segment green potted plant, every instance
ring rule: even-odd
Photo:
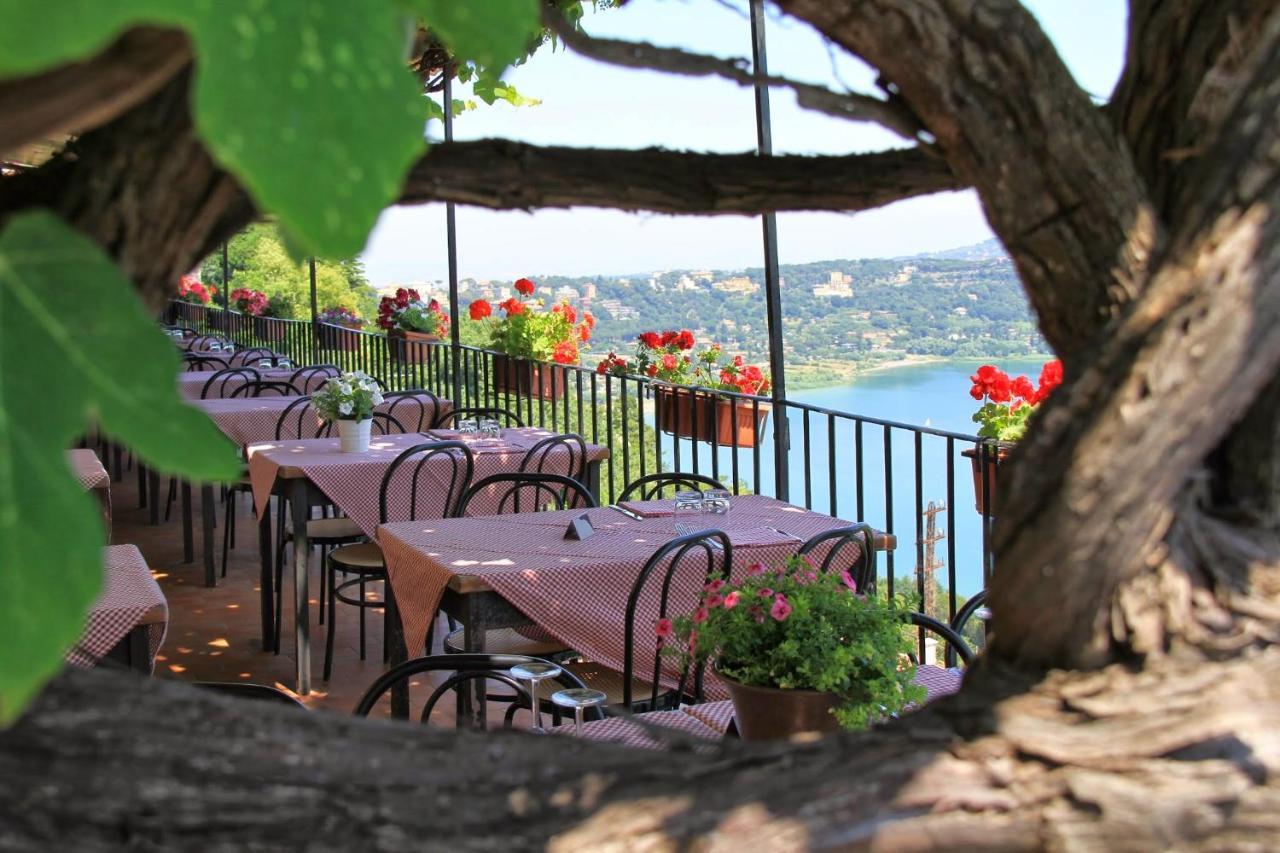
[[[350,332],[360,330],[365,322],[351,310],[343,306],[329,306],[319,313],[317,318],[320,324],[320,344],[323,349],[349,352],[358,350],[360,337]]]
[[[383,402],[380,389],[375,379],[360,371],[354,371],[341,374],[328,380],[320,390],[312,395],[312,402],[318,413],[326,422],[337,423],[341,452],[362,452],[368,450],[371,438],[372,413],[375,407]]]
[[[982,403],[971,419],[980,426],[978,436],[986,440],[977,447],[962,451],[962,455],[970,459],[972,465],[976,510],[985,515],[994,502],[998,465],[1007,458],[1008,451],[1024,434],[1031,415],[1063,380],[1062,361],[1054,359],[1044,364],[1037,384],[1033,385],[1025,374],[1014,377],[992,365],[982,365],[971,378],[970,396]]]
[[[785,737],[807,731],[831,731],[838,728],[861,729],[925,697],[925,690],[914,683],[915,668],[908,657],[914,648],[908,624],[908,607],[859,593],[849,571],[822,573],[804,557],[793,556],[781,569],[770,569],[759,563],[749,566],[739,582],[714,581],[705,587],[694,613],[672,620],[660,619],[654,629],[664,654],[678,656],[685,665],[709,663],[730,691],[739,735],[749,740]]]
[[[559,399],[567,386],[567,375],[563,367],[580,364],[580,345],[589,341],[595,324],[594,316],[584,310],[580,319],[577,310],[565,299],[547,308],[541,299],[523,299],[533,295],[536,286],[530,279],[522,278],[513,283],[517,295],[500,302],[497,307],[504,312],[501,318],[493,317],[493,306],[483,298],[469,304],[469,314],[473,322],[485,324],[490,348],[501,354],[494,357],[495,386],[501,390],[547,399]]]
[[[675,435],[725,446],[754,447],[760,441],[771,407],[769,403],[750,401],[715,393],[721,391],[750,396],[761,396],[769,390],[770,378],[759,366],[746,364],[742,355],[727,357],[719,344],[712,344],[695,353],[696,339],[690,330],[647,331],[638,336],[634,363],[611,352],[597,366],[597,372],[618,375],[636,374],[657,380],[653,387],[658,421],[662,430]]]
[[[398,288],[394,296],[383,297],[379,303],[378,326],[387,332],[389,352],[392,360],[404,364],[419,364],[428,361],[430,349],[427,345],[443,340],[449,333],[449,318],[437,300],[423,301],[416,289]]]

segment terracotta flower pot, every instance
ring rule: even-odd
[[[970,459],[972,468],[976,511],[984,515],[988,514],[987,506],[994,510],[998,467],[1008,457],[1008,446],[988,447],[985,452],[980,454],[978,448],[965,449],[961,452],[962,456]],[[985,465],[986,485],[984,494],[983,477],[984,473],[982,469]]]
[[[442,339],[433,334],[399,329],[391,329],[387,334],[389,354],[392,361],[407,365],[425,364],[429,362],[432,348],[428,344],[437,343]]]
[[[663,431],[674,435],[717,444],[723,446],[755,447],[761,439],[772,405],[762,402],[757,407],[750,402],[690,389],[658,385],[654,389],[660,426]]]
[[[344,325],[322,324],[320,328],[319,342],[322,349],[332,351],[353,352],[359,350],[360,336],[351,332],[358,332],[360,327]]]
[[[745,740],[767,740],[784,738],[807,732],[830,732],[840,729],[838,720],[831,712],[841,702],[838,694],[809,690],[795,690],[747,685],[718,673],[719,677],[728,688],[734,707],[736,727],[741,738]]]
[[[510,357],[501,353],[497,353],[493,356],[495,388],[500,391],[547,400],[559,400],[563,395],[568,384],[567,370],[557,365]]]

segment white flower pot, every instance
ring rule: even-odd
[[[340,448],[342,452],[363,452],[368,450],[370,445],[372,419],[355,420],[347,419],[338,419],[337,424],[340,441]]]

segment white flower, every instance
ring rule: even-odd
[[[340,415],[345,416],[351,415],[354,409],[354,405],[348,401],[344,401],[339,404],[338,409]]]
[[[374,390],[371,397],[371,401],[372,405],[376,406],[382,404],[384,400],[381,394]]]

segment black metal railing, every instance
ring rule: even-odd
[[[773,431],[777,419],[771,399],[716,390],[675,387],[642,377],[601,374],[589,368],[509,359],[502,353],[462,345],[455,353],[449,342],[412,340],[308,321],[254,318],[174,301],[168,319],[201,333],[224,335],[240,347],[272,346],[299,364],[330,364],[375,375],[391,390],[426,389],[466,407],[498,407],[516,413],[525,424],[580,433],[587,441],[609,447],[610,456],[601,469],[601,499],[609,502],[634,478],[664,470],[710,474],[737,493],[778,494]],[[962,591],[970,595],[986,587],[992,572],[990,507],[994,479],[969,475],[999,461],[990,446],[971,435],[912,425],[788,400],[782,402],[790,432],[787,443],[790,501],[807,508],[871,525],[897,537],[898,545],[881,556],[884,593],[913,591],[932,614],[949,622],[959,610]],[[929,502],[942,505],[945,523],[930,525]],[[905,555],[910,564],[901,576],[898,571]],[[972,461],[961,455],[966,449],[977,454]]]

